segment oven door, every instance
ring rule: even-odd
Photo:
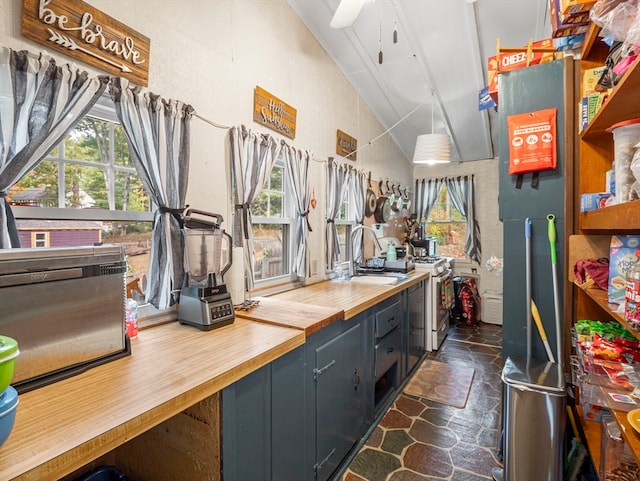
[[[431,350],[438,350],[448,333],[451,307],[453,306],[454,298],[453,282],[450,270],[446,270],[431,279],[432,285],[431,294],[432,292],[431,305],[432,320],[431,327]]]

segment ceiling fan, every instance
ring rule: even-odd
[[[330,23],[331,28],[339,29],[352,26],[357,18],[364,4],[374,0],[341,0]]]

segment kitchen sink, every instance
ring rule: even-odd
[[[352,277],[338,278],[333,279],[334,281],[343,282],[347,282],[367,284],[388,285],[396,285],[409,279],[409,275],[403,273],[387,272],[381,272],[379,273],[361,273]]]

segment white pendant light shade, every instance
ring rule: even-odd
[[[450,137],[446,134],[432,133],[420,135],[417,138],[413,159],[413,164],[429,164],[446,163],[450,161]]]

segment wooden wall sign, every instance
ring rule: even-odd
[[[296,138],[295,137],[297,110],[290,106],[257,85],[254,91],[254,111],[253,120],[292,139]]]
[[[144,36],[81,0],[23,0],[22,22],[21,31],[22,35],[51,49],[56,50],[111,74],[124,77],[138,85],[147,87],[148,83],[150,40]]]
[[[348,135],[344,132],[338,129],[336,139],[336,153],[341,156],[346,157],[352,160],[356,160],[357,154],[355,153],[357,149],[357,139]]]

